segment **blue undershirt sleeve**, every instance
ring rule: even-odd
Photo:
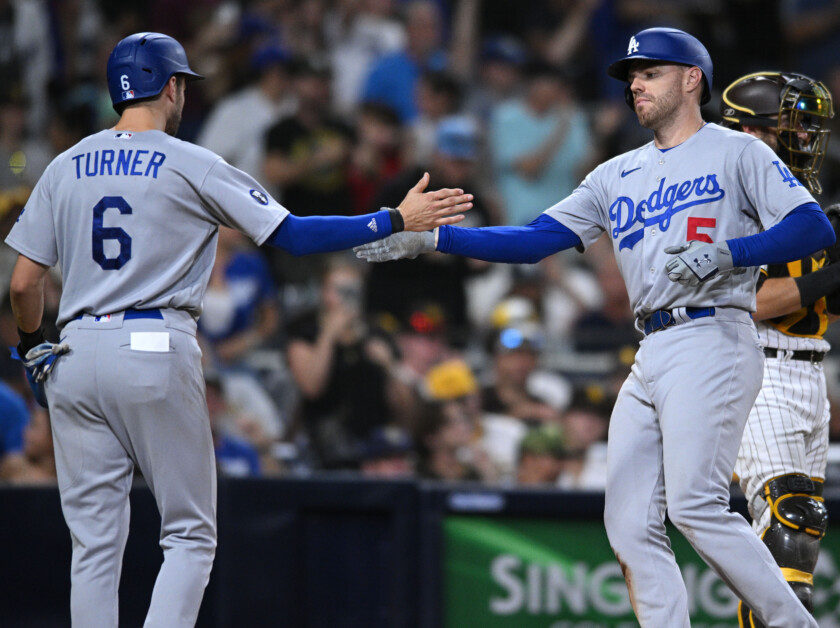
[[[804,258],[816,251],[827,248],[835,242],[834,231],[821,208],[815,203],[806,203],[795,208],[773,227],[759,234],[727,240],[732,256],[734,266],[741,267],[760,266],[766,264],[784,263]]]
[[[561,250],[582,246],[580,238],[568,228],[550,216],[543,214],[526,226],[503,226],[476,228],[464,228],[449,226],[439,227],[437,250],[444,252],[492,262],[515,263],[535,263]]]
[[[384,210],[370,214],[355,216],[314,216],[300,217],[289,214],[265,242],[271,245],[285,250],[296,256],[319,253],[325,253],[343,250],[371,242],[390,235],[392,228],[388,210]]]

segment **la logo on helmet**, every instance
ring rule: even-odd
[[[628,47],[627,54],[629,55],[638,52],[639,44],[635,37],[636,36],[631,36]]]

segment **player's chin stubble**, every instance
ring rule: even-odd
[[[641,126],[655,131],[661,124],[670,118],[678,106],[676,95],[671,92],[667,92],[660,96],[655,98],[647,94],[643,95],[649,100],[643,111],[637,108],[636,111],[637,117]]]
[[[636,110],[638,119],[641,126],[648,129],[655,130],[670,116],[672,109],[667,101],[653,101],[648,104],[644,111]]]

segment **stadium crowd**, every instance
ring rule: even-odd
[[[192,67],[208,79],[191,85],[179,137],[209,148],[259,180],[295,215],[360,214],[395,204],[424,171],[431,174],[431,187],[460,187],[476,195],[466,225],[525,224],[571,192],[593,165],[650,140],[624,102],[622,87],[603,72],[609,62],[623,55],[628,36],[650,25],[669,24],[689,31],[706,43],[715,62],[716,88],[749,71],[794,68],[821,80],[840,96],[840,3],[836,0],[744,0],[726,3],[633,0],[217,0],[0,0],[0,236],[5,237],[49,161],[83,137],[115,122],[104,74],[106,55],[124,35],[145,30],[168,33],[184,43]],[[277,249],[258,248],[238,233],[223,228],[199,326],[204,357],[207,399],[219,470],[225,475],[304,476],[324,472],[603,490],[605,442],[612,402],[631,363],[639,337],[609,244],[604,239],[583,255],[567,251],[533,266],[497,266],[440,254],[376,265],[361,264],[351,253],[296,258]],[[0,351],[0,482],[48,482],[54,478],[48,414],[33,401],[19,364]],[[18,341],[7,286],[16,254],[0,241],[0,338],[7,348]],[[823,204],[840,201],[840,141],[834,139],[822,170]],[[830,356],[827,365],[833,400],[832,439],[840,444],[840,361]],[[59,273],[50,276],[46,306],[54,322],[62,284]],[[717,122],[719,92],[715,92],[704,118]],[[840,343],[840,332],[829,330],[828,340]],[[833,480],[840,483],[840,459]]]

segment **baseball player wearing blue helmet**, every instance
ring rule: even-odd
[[[185,51],[178,41],[164,34],[144,32],[133,34],[120,41],[110,54],[107,64],[107,76],[109,92],[113,106],[117,112],[121,113],[125,103],[134,102],[158,96],[172,75],[182,75],[189,81],[199,80],[204,78],[189,67]]]
[[[498,262],[532,263],[568,247],[586,248],[605,235],[611,242],[640,331],[644,333],[631,371],[618,396],[609,427],[605,523],[608,537],[626,579],[630,601],[643,628],[689,628],[689,599],[666,533],[665,514],[704,559],[769,628],[818,628],[816,623],[787,584],[771,554],[743,517],[729,510],[729,487],[744,425],[760,387],[764,357],[750,313],[755,309],[755,283],[761,263],[799,259],[834,242],[834,232],[818,205],[769,147],[756,138],[703,121],[700,108],[712,86],[712,63],[703,45],[685,31],[655,27],[635,34],[628,43],[627,55],[609,67],[609,74],[627,83],[626,96],[641,125],[653,131],[653,141],[597,166],[572,193],[525,227],[462,228],[445,226],[428,233],[400,233],[358,248],[356,254],[371,261],[384,261],[434,250]]]
[[[10,296],[21,340],[17,350],[40,400],[50,406],[62,510],[73,540],[70,607],[73,626],[117,627],[117,592],[129,521],[128,495],[135,468],[140,470],[155,498],[162,520],[160,542],[164,556],[144,625],[148,628],[184,628],[194,625],[216,550],[216,485],[215,464],[196,327],[215,258],[220,224],[243,232],[257,243],[281,247],[297,255],[346,249],[406,229],[426,229],[460,220],[472,197],[459,190],[426,191],[428,174],[411,190],[399,208],[356,217],[324,216],[297,218],[276,201],[253,178],[209,151],[175,138],[184,104],[186,81],[202,78],[190,68],[180,43],[159,33],[138,33],[118,43],[108,62],[108,81],[113,104],[122,115],[115,127],[92,134],[56,158],[47,168],[5,242],[20,253],[12,275]],[[57,322],[61,342],[46,342],[42,330],[44,274],[54,265],[61,266],[63,287]]]

